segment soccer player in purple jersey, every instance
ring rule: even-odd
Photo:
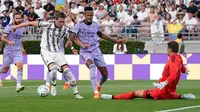
[[[1,41],[7,42],[6,43],[3,53],[3,66],[0,67],[0,73],[7,73],[7,72],[9,69],[10,64],[14,63],[17,67],[18,70],[17,75],[17,79],[16,92],[18,92],[23,91],[25,87],[22,84],[21,86],[23,71],[23,60],[22,51],[24,51],[24,49],[22,49],[22,43],[21,39],[23,35],[24,29],[24,28],[17,29],[16,31],[13,31],[12,28],[13,25],[17,25],[21,23],[22,21],[22,17],[20,13],[16,13],[13,15],[14,21],[13,20],[12,24],[7,25],[4,30],[2,34]]]
[[[90,72],[90,78],[91,82],[94,92],[94,99],[99,99],[101,92],[103,83],[107,80],[108,74],[105,61],[104,60],[102,53],[99,47],[99,37],[103,39],[111,41],[115,43],[123,43],[126,41],[122,40],[118,40],[111,38],[100,31],[100,27],[98,23],[92,21],[93,17],[93,8],[91,7],[85,7],[84,12],[85,19],[82,21],[78,22],[75,26],[71,31],[71,37],[74,42],[78,45],[80,46],[80,55],[85,62],[86,66],[89,68]],[[97,67],[100,72],[102,76],[101,80],[98,83],[97,80]]]

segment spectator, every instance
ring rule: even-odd
[[[121,43],[121,44],[118,43],[114,45],[113,48],[113,53],[116,54],[126,54],[127,53],[127,49],[126,44]],[[122,37],[118,37],[118,41],[120,39],[122,39]]]
[[[185,45],[183,43],[182,35],[183,36],[180,32],[177,36],[178,37],[175,41],[179,44],[179,48],[178,53],[183,54],[181,53],[185,53],[184,48],[185,50]]]
[[[47,12],[47,16],[51,16],[50,17],[54,16],[55,9],[54,5],[52,5],[50,0],[47,0],[47,4],[43,7],[46,11]]]
[[[126,10],[125,12],[123,6],[121,4],[119,7],[119,10],[117,14],[117,18],[121,21],[120,22],[124,20],[127,14]]]
[[[96,18],[100,20],[105,18],[107,15],[108,14],[107,11],[102,3],[99,5],[99,9],[96,13]]]
[[[175,21],[176,19],[177,12],[176,7],[175,3],[174,5],[173,3],[171,6],[171,11],[169,12],[171,16],[172,21]]]
[[[117,9],[116,4],[115,6],[112,0],[110,0],[108,6],[107,7],[107,11],[110,13],[112,11],[112,7],[114,7],[114,10],[116,13]]]
[[[146,10],[145,9],[145,5],[142,5],[139,12],[137,13],[138,19],[139,21],[146,22],[148,21],[148,14]]]
[[[124,2],[123,0],[119,0],[119,4],[117,4],[117,11],[119,11],[119,7],[122,6],[125,11],[127,10],[127,6]]]
[[[24,12],[24,14],[28,15],[29,13],[30,8],[31,10],[31,4],[27,4],[25,7]],[[27,1],[26,3],[28,3]]]
[[[75,27],[73,26],[75,25],[70,16],[67,16],[65,20],[65,26],[66,26],[71,29],[71,28]]]
[[[189,32],[187,31],[191,32],[195,32],[195,27],[197,23],[197,19],[194,17],[193,16],[193,12],[188,12],[188,16],[189,18],[185,23],[186,27],[184,28],[186,28],[186,32]]]
[[[0,17],[0,22],[2,27],[6,27],[10,22],[10,18],[7,11],[3,11],[3,16]]]
[[[39,17],[34,11],[34,7],[32,7],[29,12],[28,17],[29,21],[35,21],[39,19]]]
[[[164,23],[162,18],[162,14],[160,13],[158,13],[157,19],[151,24],[151,28],[152,38],[154,38],[158,39],[159,43],[160,42],[164,41],[164,30],[163,25],[164,27],[163,23]]]
[[[22,4],[20,0],[16,3],[18,3],[18,5],[15,9],[16,11],[22,13],[23,15],[24,10],[24,6],[23,8]]]
[[[12,1],[8,0],[5,0],[4,5],[5,3],[6,9],[8,12],[8,13],[12,12],[13,6],[14,6]]]
[[[110,35],[112,31],[112,26],[114,23],[114,22],[110,17],[108,14],[106,17],[106,21],[105,19],[102,23],[102,25],[104,29],[104,33],[108,35]]]
[[[184,13],[181,11],[177,13],[177,21],[176,19],[175,23],[179,24],[183,24],[181,25],[185,24],[185,22],[183,18],[184,17]]]
[[[188,8],[188,12],[190,12],[195,16],[197,14],[198,10],[197,6],[195,5],[195,1],[193,0],[190,2],[190,6]]]
[[[114,19],[113,20],[117,17],[117,13],[115,9],[115,6],[113,4],[111,7],[111,10],[108,15],[112,18],[110,19]]]
[[[82,5],[78,6],[79,13],[82,12],[84,12],[84,9],[87,5],[87,0],[81,0],[81,4]]]
[[[42,3],[41,2],[37,2],[36,5],[35,12],[39,17],[40,20],[43,20],[44,18],[45,11],[42,7]]]
[[[71,13],[76,14],[80,13],[79,12],[78,8],[77,7],[75,2],[71,2],[70,9],[71,7]]]

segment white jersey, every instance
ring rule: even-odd
[[[69,36],[69,28],[68,28],[64,26],[61,28],[59,28],[55,26],[55,22],[51,23],[43,22],[41,21],[39,24],[40,27],[43,27],[43,30],[42,37],[40,45],[41,49],[48,50],[46,51],[53,52],[57,52],[61,51],[60,45],[60,41],[64,38],[68,38]]]

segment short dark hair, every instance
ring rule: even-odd
[[[91,7],[85,7],[84,10],[84,12],[89,11],[93,11],[93,8]]]
[[[183,35],[180,33],[177,35],[178,39],[181,39]]]
[[[15,12],[13,15],[13,19],[15,16],[16,15],[20,15],[21,16],[23,15],[19,12]]]
[[[56,19],[61,18],[65,19],[66,18],[66,14],[62,12],[58,12],[56,15],[55,19],[56,17]]]
[[[172,52],[177,53],[178,53],[179,45],[176,41],[171,41],[167,43],[169,49],[172,49]]]

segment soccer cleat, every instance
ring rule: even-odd
[[[83,99],[83,98],[80,94],[76,94],[74,95],[76,99]]]
[[[26,88],[23,86],[23,85],[16,88],[16,92],[18,92],[19,94],[19,92],[24,90]]]
[[[65,82],[63,89],[66,90],[69,88],[70,84],[67,82],[66,84]]]
[[[108,94],[102,94],[101,97],[101,99],[108,100],[112,100],[112,95]]]
[[[102,92],[102,88],[99,84],[99,82],[97,84],[97,88],[100,95]]]
[[[181,99],[196,99],[195,95],[193,94],[183,94],[182,96],[181,94]]]
[[[97,99],[101,98],[100,97],[100,94],[98,93],[94,93],[94,97],[92,98]]]
[[[0,83],[0,87],[4,86],[3,85],[1,80]]]
[[[51,89],[51,94],[52,96],[56,96],[57,95],[56,86],[53,86],[52,84]]]

